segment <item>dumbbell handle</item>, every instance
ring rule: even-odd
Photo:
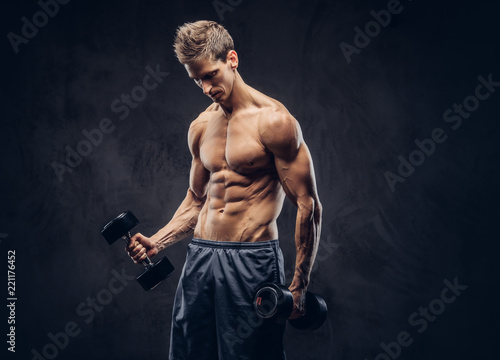
[[[148,269],[154,265],[146,253],[146,259],[142,261],[142,265],[147,269]],[[131,236],[129,231],[123,238],[127,245],[129,245],[131,240]]]

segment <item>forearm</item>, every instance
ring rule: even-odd
[[[205,200],[199,198],[189,189],[185,198],[168,224],[150,238],[156,243],[156,247],[158,251],[162,250],[185,238],[193,233],[198,220],[198,216],[204,204]]]
[[[320,202],[311,199],[304,204],[298,203],[298,206],[295,233],[296,257],[294,277],[290,286],[290,291],[299,290],[306,290],[309,284],[311,271],[315,260],[318,248],[321,229],[322,213],[322,208]]]

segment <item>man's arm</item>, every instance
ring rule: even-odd
[[[147,255],[151,257],[167,247],[172,245],[193,233],[198,220],[198,216],[205,202],[207,185],[210,177],[210,173],[203,165],[200,158],[199,145],[200,140],[205,124],[204,120],[199,118],[191,124],[188,134],[188,142],[190,151],[192,156],[192,160],[190,172],[189,187],[187,194],[172,218],[167,224],[155,234],[149,238],[139,233],[135,234],[131,239],[132,240],[127,248],[130,256],[138,263],[143,261]]]
[[[309,283],[312,268],[318,248],[321,228],[322,207],[317,194],[315,176],[311,156],[302,136],[298,122],[288,113],[277,113],[261,127],[261,138],[264,145],[273,153],[276,168],[283,188],[287,196],[297,207],[297,213],[295,231],[296,259],[294,277],[289,288],[294,298],[294,311],[291,318],[296,318],[304,313],[305,294]]]

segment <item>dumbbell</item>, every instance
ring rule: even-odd
[[[289,318],[293,310],[293,296],[290,290],[283,285],[271,283],[265,283],[259,287],[255,293],[253,302],[254,308],[258,316],[263,319],[268,319],[283,323]],[[316,330],[324,323],[327,315],[327,305],[323,298],[318,295],[311,292],[306,292],[305,307],[306,314],[296,319],[289,320],[289,323],[294,327],[301,330]]]
[[[154,263],[147,257],[142,263],[146,269],[143,273],[136,278],[140,285],[147,291],[151,290],[158,285],[169,276],[170,276],[174,269],[174,267],[169,260],[165,257]],[[125,211],[103,227],[101,234],[110,245],[120,239],[124,239],[128,246],[130,239],[130,230],[138,224],[138,221],[131,211]]]

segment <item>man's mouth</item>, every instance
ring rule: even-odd
[[[222,92],[220,91],[218,91],[213,94],[209,96],[214,100],[218,99],[221,96]]]

